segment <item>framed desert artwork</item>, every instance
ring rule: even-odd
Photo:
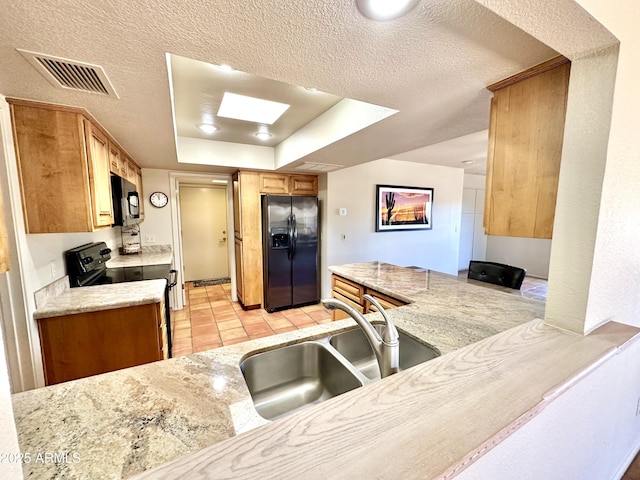
[[[432,210],[434,189],[414,187],[383,185],[376,185],[376,232],[407,230],[427,230],[432,229]]]

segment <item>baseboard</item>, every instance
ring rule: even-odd
[[[621,464],[616,473],[611,480],[618,480],[622,478],[622,477],[629,468],[636,456],[640,451],[640,438],[638,438],[634,446],[630,451],[622,464]]]

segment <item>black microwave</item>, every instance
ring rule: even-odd
[[[114,214],[114,221],[113,226],[128,226],[140,223],[142,220],[140,212],[140,198],[135,185],[127,180],[115,175],[111,176],[113,206]]]

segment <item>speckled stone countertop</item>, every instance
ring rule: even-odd
[[[72,288],[66,290],[37,309],[34,313],[34,318],[38,319],[80,313],[113,309],[159,302],[163,300],[165,288],[167,283],[165,279],[152,280],[102,285]]]
[[[266,423],[255,410],[238,364],[247,355],[353,328],[355,322],[347,319],[187,356],[140,366],[13,395],[13,406],[22,451],[34,456],[39,452],[72,452],[79,456],[80,462],[24,465],[25,477],[32,475],[36,478],[124,478],[165,463]],[[453,276],[374,263],[331,268],[336,272],[390,295],[414,303],[388,311],[398,328],[438,349],[443,355],[497,333],[543,316],[544,304],[498,290],[472,284]],[[367,271],[376,272],[377,276],[367,277]]]
[[[144,247],[141,253],[126,255],[116,254],[112,254],[112,258],[106,263],[107,268],[111,268],[137,266],[171,264],[173,260],[173,252],[169,249],[164,249],[150,250]]]

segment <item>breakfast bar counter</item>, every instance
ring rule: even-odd
[[[356,280],[369,281],[391,294],[404,296],[411,304],[388,311],[398,328],[439,350],[443,356],[368,385],[270,423],[257,415],[238,363],[250,354],[354,328],[355,322],[349,319],[43,388],[12,396],[21,450],[34,456],[39,452],[69,452],[69,462],[24,464],[25,475],[40,478],[126,478],[140,473],[140,478],[174,478],[191,474],[220,478],[437,478],[459,470],[531,416],[563,391],[579,373],[594,366],[603,356],[638,337],[638,329],[611,323],[585,338],[543,325],[544,304],[503,291],[476,285],[453,276],[372,262],[331,269]],[[387,272],[382,286],[372,272]]]

